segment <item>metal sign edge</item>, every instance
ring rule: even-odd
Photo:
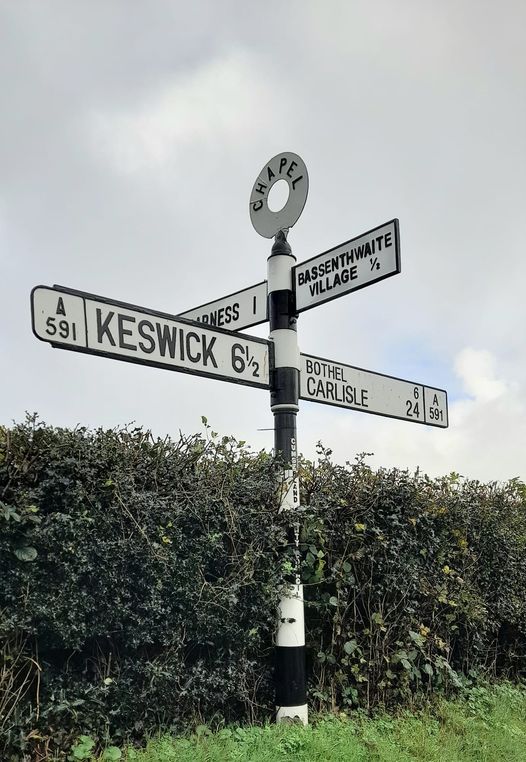
[[[268,384],[238,379],[231,376],[223,376],[202,371],[195,371],[191,369],[176,367],[172,365],[160,363],[155,361],[148,361],[115,353],[107,352],[90,348],[70,346],[63,344],[58,344],[41,339],[42,342],[49,343],[54,348],[63,349],[69,351],[117,360],[148,367],[154,367],[159,369],[168,370],[179,373],[232,383],[239,385],[268,390],[270,389],[270,380]],[[269,362],[269,376],[271,370]]]

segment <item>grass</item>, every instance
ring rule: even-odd
[[[526,762],[526,689],[503,684],[498,686],[473,688],[464,698],[453,701],[439,700],[433,709],[413,714],[404,711],[396,716],[382,715],[371,718],[360,716],[318,719],[307,728],[295,725],[272,725],[222,729],[214,734],[201,725],[192,736],[152,740],[144,750],[127,749],[122,758],[131,762],[227,762],[231,760],[244,760],[256,762],[277,762],[281,760],[338,762]]]

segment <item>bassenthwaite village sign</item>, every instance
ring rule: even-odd
[[[276,667],[275,674],[277,719],[298,718],[306,725],[308,718],[306,683],[303,586],[300,575],[300,488],[297,470],[297,416],[300,399],[437,427],[448,427],[447,392],[437,388],[299,352],[297,336],[297,316],[302,312],[400,273],[400,244],[398,219],[393,219],[297,265],[287,235],[303,211],[309,188],[308,171],[301,157],[287,151],[272,158],[260,172],[250,193],[249,212],[254,229],[263,237],[275,239],[268,259],[266,280],[175,316],[61,286],[36,286],[31,293],[32,328],[37,338],[56,347],[270,390],[270,407],[274,418],[274,449],[284,465],[279,491],[279,510],[290,514],[289,541],[294,551],[295,567],[280,598],[276,640]],[[271,211],[268,202],[270,191],[279,180],[285,180],[289,190],[288,200],[280,211]],[[268,320],[269,341],[239,332]]]

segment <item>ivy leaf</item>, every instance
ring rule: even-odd
[[[37,550],[33,547],[29,546],[24,546],[17,548],[14,552],[17,558],[22,561],[27,562],[34,561],[38,554]]]
[[[11,519],[17,522],[20,522],[21,518],[14,507],[6,504],[2,504],[4,516],[7,522]]]
[[[350,655],[355,651],[358,646],[357,641],[353,639],[354,640],[347,641],[344,645],[344,649],[346,653]]]
[[[110,746],[105,749],[102,756],[102,760],[105,762],[113,762],[122,758],[122,753],[119,748],[114,746]]]

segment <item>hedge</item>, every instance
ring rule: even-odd
[[[272,666],[275,605],[289,566],[286,517],[276,513],[277,464],[267,452],[254,453],[242,442],[213,433],[205,421],[205,434],[161,440],[141,429],[99,430],[52,428],[31,417],[9,429],[0,427],[0,750],[14,760],[63,758],[81,733],[103,744],[139,741],[161,729],[177,732],[195,723],[257,722],[273,716]],[[521,481],[485,484],[452,474],[438,480],[396,469],[372,471],[363,455],[343,466],[332,463],[329,450],[320,449],[317,463],[301,460],[303,577],[305,584],[310,705],[317,710],[367,709],[410,703],[431,692],[445,692],[487,675],[520,679],[526,672],[526,488]]]

